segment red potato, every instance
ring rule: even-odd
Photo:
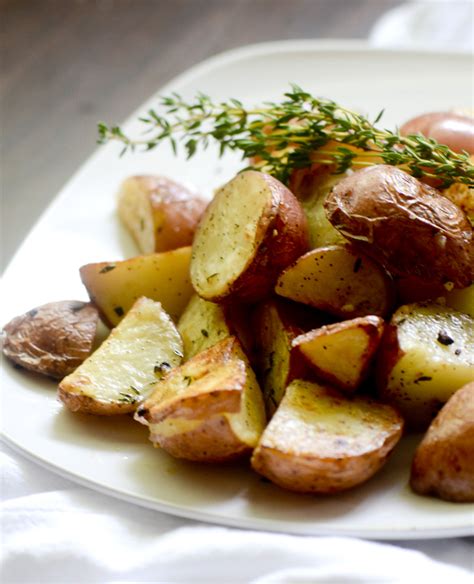
[[[434,112],[432,113],[425,113],[410,120],[401,127],[400,133],[405,136],[412,134],[420,134],[433,139],[457,152],[465,151],[474,155],[474,117],[453,112]]]
[[[192,249],[191,280],[195,290],[204,299],[214,301],[229,301],[256,302],[270,293],[280,272],[309,248],[307,222],[300,204],[291,192],[281,182],[266,174],[254,171],[244,171],[220,189],[206,210],[197,230]]]
[[[123,182],[118,197],[118,213],[121,220],[136,242],[142,254],[148,254],[167,251],[191,245],[197,225],[207,205],[206,201],[182,185],[162,176],[147,175],[130,177]]]
[[[386,165],[378,165],[357,172],[339,182],[326,199],[325,207],[330,221],[355,247],[380,263],[394,276],[416,276],[434,283],[452,282],[455,287],[463,288],[469,285],[474,278],[474,240],[472,227],[461,209],[435,189],[419,181],[400,169]]]

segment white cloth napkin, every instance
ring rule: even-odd
[[[397,546],[347,538],[294,536],[210,526],[140,508],[99,494],[56,476],[30,462],[4,445],[0,451],[2,486],[2,583],[107,583],[130,582],[231,584],[310,583],[338,584],[347,583],[406,583],[422,579],[433,584],[451,582],[458,584],[471,583],[469,567],[474,545],[466,539],[425,543],[433,556],[440,557],[451,549],[448,560],[464,567],[464,569],[440,563],[419,552]],[[404,542],[405,545],[423,546],[422,542]]]

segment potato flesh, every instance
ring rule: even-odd
[[[82,281],[86,287],[91,299],[99,309],[104,319],[109,325],[114,326],[118,324],[137,299],[143,296],[161,303],[165,311],[169,313],[173,320],[177,321],[192,296],[193,292],[190,280],[189,269],[191,257],[191,247],[186,247],[166,252],[136,257],[124,261],[93,263],[83,266],[80,271]]]
[[[273,448],[287,450],[298,456],[310,456],[317,454],[318,458],[337,458],[348,455],[357,456],[384,444],[386,433],[380,434],[379,422],[392,421],[392,410],[381,404],[377,404],[365,398],[345,399],[338,393],[313,383],[297,380],[288,387],[277,413],[272,420],[262,440],[263,445]]]
[[[184,354],[184,359],[187,360],[202,351],[210,347],[225,338],[231,335],[222,306],[202,299],[198,295],[193,296],[181,317],[178,324],[178,330],[183,340]]]
[[[137,420],[146,421],[150,427],[151,439],[170,451],[173,455],[194,460],[222,460],[239,454],[255,446],[264,428],[265,420],[262,396],[256,379],[236,338],[230,337],[195,356],[156,385],[151,396],[137,413]],[[165,442],[175,437],[181,441],[181,450],[173,443]],[[223,424],[230,429],[230,433],[222,431]],[[206,452],[202,451],[202,443],[207,443]],[[220,440],[229,444],[219,444]]]
[[[199,295],[206,298],[218,297],[224,295],[232,284],[244,271],[254,257],[265,236],[267,226],[273,218],[272,202],[273,196],[271,189],[260,173],[250,172],[241,174],[220,189],[206,211],[197,230],[193,246],[193,257],[191,269],[192,280],[195,288]]]
[[[328,246],[313,250],[302,256],[293,264],[283,271],[278,280],[275,290],[277,294],[312,306],[343,318],[351,318],[370,314],[383,316],[387,311],[391,303],[391,293],[389,281],[381,268],[369,259],[345,246]]]
[[[171,320],[159,303],[143,298],[138,300],[120,324],[111,333],[108,339],[73,373],[64,379],[60,385],[60,392],[88,397],[100,403],[122,406],[122,411],[133,411],[144,396],[148,395],[156,381],[169,369],[180,364],[182,357],[182,342]]]
[[[158,224],[157,229],[162,221],[154,215],[150,198],[150,193],[141,179],[143,177],[131,177],[124,181],[119,192],[118,199],[118,212],[121,220],[137,243],[138,247],[143,254],[150,254],[156,251],[155,248],[155,220]]]
[[[374,316],[369,316],[330,325],[295,338],[292,343],[292,348],[297,348],[322,378],[333,383],[343,390],[354,391],[362,381],[368,366],[379,344],[383,329],[383,320]]]
[[[461,289],[455,289],[449,292],[446,297],[446,305],[458,311],[465,313],[474,318],[474,284],[471,284],[469,287]]]
[[[391,322],[391,327],[395,327],[396,341],[399,349],[386,348],[381,357],[381,368],[394,361],[393,366],[388,368],[382,379],[382,396],[396,404],[413,427],[423,427],[427,425],[441,404],[445,403],[456,390],[472,380],[474,372],[474,320],[467,315],[437,304],[415,304],[401,307],[394,315]]]

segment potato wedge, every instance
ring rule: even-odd
[[[272,416],[278,406],[289,383],[297,377],[303,377],[308,369],[303,359],[294,357],[292,350],[292,343],[293,339],[313,326],[322,326],[325,322],[323,315],[318,314],[307,307],[281,299],[275,298],[260,304],[256,309],[253,321],[256,334],[258,370],[268,417]]]
[[[139,298],[119,325],[113,330],[106,341],[70,375],[63,379],[59,386],[59,398],[70,411],[106,415],[123,414],[135,411],[136,407],[150,392],[155,382],[172,368],[178,366],[182,359],[182,341],[173,323],[159,303],[146,298]]]
[[[130,177],[122,183],[118,197],[118,213],[121,220],[136,242],[141,253],[146,254],[157,252],[162,252],[191,245],[197,225],[207,205],[206,201],[185,187],[164,176],[147,175]]]
[[[461,387],[472,380],[474,372],[474,320],[468,315],[438,304],[420,303],[400,307],[394,314],[385,332],[377,359],[377,376],[380,396],[398,407],[404,416],[409,426],[414,429],[423,429],[427,427],[442,405]]]
[[[415,492],[424,495],[433,495],[449,501],[464,502],[474,502],[474,381],[454,393],[438,414],[431,424],[426,434],[416,451],[411,470],[410,485]]]
[[[11,320],[3,329],[3,354],[9,359],[18,365],[32,371],[57,379],[61,379],[75,370],[92,352],[98,324],[98,311],[92,304],[76,301],[60,301],[43,305]]]
[[[224,308],[220,305],[205,300],[196,295],[194,295],[181,316],[178,325],[178,329],[183,341],[184,361],[188,360],[198,353],[207,349],[223,339],[231,336],[231,332],[229,324],[226,317]]]
[[[191,268],[191,280],[196,291],[202,298],[213,301],[234,300],[245,302],[259,301],[271,292],[280,271],[308,249],[307,222],[300,204],[291,192],[280,182],[268,175],[254,171],[246,171],[241,173],[219,190],[205,212],[197,230],[193,245]]]
[[[329,165],[315,164],[310,167],[293,171],[290,181],[289,188],[300,202],[307,218],[310,242],[310,247],[314,248],[343,243],[347,241],[334,227],[328,220],[324,206],[325,199],[331,190],[345,175],[334,174],[333,170]]]
[[[116,326],[139,297],[144,296],[161,303],[165,311],[169,313],[172,319],[176,322],[192,296],[193,292],[190,280],[189,270],[191,255],[191,247],[186,247],[162,253],[134,257],[123,261],[94,263],[88,264],[80,268],[80,275],[92,302],[97,306],[104,321],[111,327]]]
[[[249,326],[248,307],[236,305],[220,305],[203,299],[194,294],[178,322],[178,329],[183,340],[184,354],[184,360],[186,361],[198,353],[212,346],[222,339],[235,335],[241,343],[246,354],[252,361],[254,350],[254,335]]]
[[[385,316],[393,304],[393,294],[392,283],[382,268],[371,260],[347,246],[338,245],[315,249],[302,256],[282,272],[278,279],[275,289],[276,293],[292,300],[306,304],[346,319],[369,315]]]
[[[294,338],[291,344],[292,349],[300,354],[312,368],[318,378],[346,392],[354,392],[364,380],[368,372],[369,367],[381,340],[385,321],[378,316],[366,316],[325,326]]]
[[[381,468],[402,435],[403,420],[393,408],[385,404],[378,403],[368,398],[347,398],[332,388],[305,381],[295,380],[287,389],[279,408],[266,428],[252,456],[252,467],[258,472],[283,488],[299,492],[329,494],[346,490],[366,481]]]
[[[415,276],[439,283],[451,282],[458,288],[469,286],[474,279],[474,240],[472,227],[461,209],[435,189],[425,184],[394,166],[377,165],[357,172],[339,182],[333,189],[326,199],[325,205],[329,221],[362,252],[379,262],[394,276]]]
[[[135,418],[150,427],[150,439],[155,445],[161,447],[174,457],[203,462],[220,462],[233,459],[249,453],[256,444],[265,426],[265,419],[263,401],[257,381],[236,338],[231,337],[221,341],[205,351],[196,355],[182,366],[173,370],[160,382],[156,384],[153,393],[137,411]]]

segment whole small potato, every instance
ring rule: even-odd
[[[474,244],[472,227],[463,212],[452,202],[443,196],[435,189],[423,183],[396,167],[385,165],[377,165],[357,172],[339,182],[327,197],[325,207],[330,222],[359,249],[382,264],[393,276],[417,276],[435,283],[452,282],[455,287],[467,287],[474,278]]]
[[[433,112],[423,114],[412,119],[405,123],[400,129],[400,133],[406,136],[412,134],[420,134],[433,139],[457,152],[467,151],[469,153],[474,154],[474,117],[453,112]]]

